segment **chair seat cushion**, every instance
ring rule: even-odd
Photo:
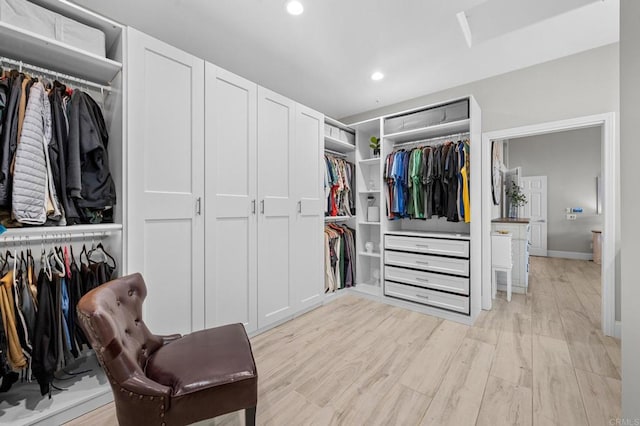
[[[145,372],[150,379],[172,388],[172,396],[178,396],[185,395],[205,389],[224,385],[258,377],[250,344],[244,328],[241,324],[232,324],[219,327],[195,332],[165,345],[157,350],[148,360]]]

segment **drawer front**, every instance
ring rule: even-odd
[[[469,242],[464,240],[453,240],[439,239],[420,237],[415,237],[391,235],[385,235],[385,249],[400,250],[421,253],[460,257],[469,258]]]
[[[420,287],[458,293],[465,295],[469,295],[469,279],[444,275],[389,266],[385,266],[385,279],[415,285]]]
[[[469,297],[463,296],[453,295],[411,286],[385,281],[385,295],[423,304],[450,310],[466,314],[469,314]]]
[[[468,259],[461,259],[449,258],[425,255],[402,252],[397,252],[385,250],[385,265],[413,268],[429,271],[465,276],[469,277],[469,263]]]

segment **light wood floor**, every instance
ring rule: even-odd
[[[515,295],[509,304],[500,293],[493,310],[483,312],[473,328],[349,295],[252,339],[253,348],[259,373],[258,424],[265,425],[341,424],[346,425],[583,425],[598,426],[609,425],[609,419],[621,417],[620,342],[600,333],[600,268],[591,262],[532,257],[529,295]],[[109,404],[69,424],[116,425],[114,406]],[[201,424],[214,425],[242,425],[241,413],[233,413]]]

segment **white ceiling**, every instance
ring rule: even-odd
[[[529,66],[618,41],[619,37],[619,0],[598,0],[584,6],[575,0],[554,0],[548,14],[540,13],[538,22],[525,19],[523,25],[514,30],[508,24],[512,12],[507,7],[496,19],[496,27],[501,25],[509,31],[494,31],[492,37],[475,41],[468,47],[455,15],[462,11],[473,11],[476,6],[498,0],[302,0],[306,10],[299,17],[286,14],[284,0],[73,0],[78,4],[147,33],[333,117],[343,117],[462,84]],[[376,83],[369,78],[373,70],[381,70],[387,77]],[[537,7],[544,7],[538,0],[511,0]],[[569,11],[558,14],[557,3],[566,3]]]

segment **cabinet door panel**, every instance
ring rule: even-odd
[[[132,29],[128,29],[128,96],[127,245],[128,272],[142,272],[149,287],[148,299],[145,305],[145,320],[154,333],[187,333],[204,327],[204,257],[203,219],[196,212],[197,199],[203,196],[204,102],[204,61]],[[171,91],[166,89],[170,77]]]
[[[321,200],[323,189],[323,146],[324,116],[317,112],[297,104],[296,113],[295,141],[292,152],[292,165],[295,197],[298,204],[293,222],[292,239],[292,247],[291,282],[297,310],[303,309],[321,302],[324,293],[323,268],[324,261],[323,254],[323,235],[324,212]]]
[[[257,328],[257,301],[256,192],[256,158],[257,86],[251,82],[207,63],[206,68],[206,135],[205,156],[207,165],[205,178],[206,182],[206,327],[239,322],[250,332]]]
[[[258,225],[258,324],[261,328],[285,318],[293,313],[294,301],[291,291],[290,267],[291,263],[291,219],[295,210],[295,202],[292,198],[291,191],[290,151],[293,140],[295,119],[294,115],[295,103],[266,89],[259,87],[258,92],[258,197],[261,203]]]

